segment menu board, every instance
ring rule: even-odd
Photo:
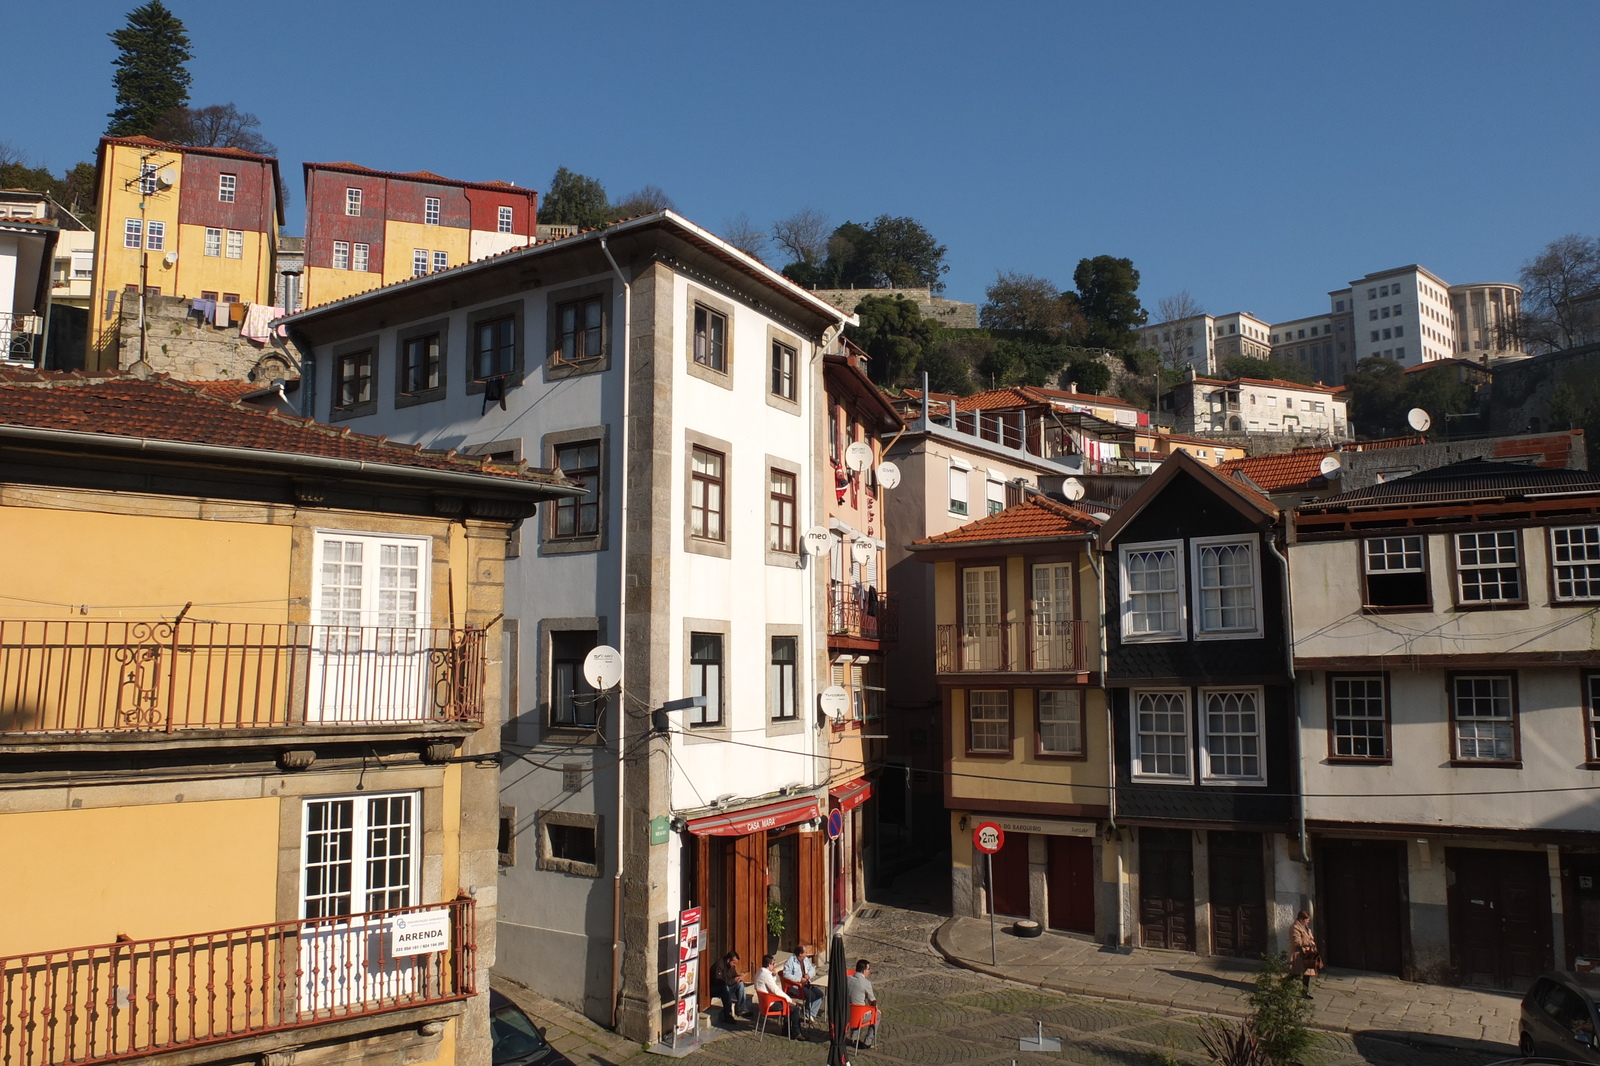
[[[678,927],[679,934],[676,1035],[687,1034],[694,1038],[698,1008],[699,965],[701,950],[701,909],[697,907],[681,911]]]

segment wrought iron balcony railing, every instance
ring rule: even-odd
[[[0,736],[296,728],[426,722],[480,722],[486,648],[482,630],[205,622],[0,620]]]
[[[347,915],[331,919],[290,921],[166,938],[135,940],[0,958],[0,1062],[22,1066],[71,1066],[103,1063],[308,1027],[320,1023],[465,999],[475,992],[475,908],[470,898],[450,902]],[[395,954],[401,923],[414,925],[425,911],[448,924],[448,945],[419,954]]]
[[[35,363],[35,344],[39,331],[39,319],[32,315],[0,312],[0,363],[23,363],[31,365]]]
[[[893,641],[898,638],[898,604],[889,594],[870,587],[847,582],[830,581],[828,591],[828,623],[830,636],[846,636],[872,640]]]
[[[941,673],[974,672],[1083,672],[1087,667],[1087,623],[1083,620],[1056,621],[1036,619],[1031,623],[998,623],[967,625],[941,625],[937,627],[936,670]]]

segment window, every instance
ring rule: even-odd
[[[973,752],[1011,753],[1010,693],[1005,690],[969,690],[967,694],[969,729],[969,750]]]
[[[693,536],[715,541],[725,541],[724,517],[725,513],[725,458],[723,454],[699,447],[691,447],[691,462],[690,532]]]
[[[554,453],[556,464],[567,478],[582,485],[587,491],[583,497],[558,499],[553,506],[551,538],[566,539],[597,536],[599,532],[600,504],[599,491],[600,459],[601,449],[599,440],[588,440],[557,446]]]
[[[1387,328],[1382,330],[1382,339],[1386,340],[1393,339],[1393,330]]]
[[[448,253],[444,251],[434,251],[432,257],[432,267],[434,272],[440,272],[449,268],[449,260]]]
[[[576,865],[593,867],[598,865],[597,833],[594,827],[552,823],[547,823],[543,826],[551,859]]]
[[[146,247],[150,250],[160,251],[164,250],[164,240],[165,226],[164,222],[152,220],[147,223],[146,230]]]
[[[243,240],[244,236],[241,230],[226,230],[226,259],[243,259]]]
[[[702,305],[696,305],[694,312],[693,362],[719,372],[727,372],[726,357],[727,316]]]
[[[1550,532],[1552,573],[1556,600],[1583,600],[1600,598],[1600,526],[1553,527]]]
[[[1124,641],[1144,639],[1182,639],[1184,619],[1182,613],[1182,577],[1177,542],[1162,544],[1130,545],[1122,547],[1121,557],[1124,592],[1122,608],[1122,637]]]
[[[509,206],[500,206],[498,209],[497,231],[501,233],[509,233],[513,232],[513,225],[514,219],[513,212],[513,208]]]
[[[402,343],[401,392],[408,394],[415,394],[440,387],[441,382],[440,333],[431,333],[404,339]]]
[[[1073,645],[1072,565],[1065,563],[1036,564],[1032,568],[1033,670],[1070,670],[1077,666],[1077,649]]]
[[[158,188],[157,172],[158,168],[155,163],[140,163],[140,174],[138,182],[139,192],[144,195],[150,195],[156,193]]]
[[[986,489],[986,515],[992,515],[997,514],[1005,509],[1005,489],[1003,481],[990,478],[985,481]]]
[[[1191,779],[1189,759],[1189,719],[1188,693],[1184,691],[1134,691],[1130,695],[1134,711],[1137,747],[1134,756],[1134,776]]]
[[[350,243],[343,241],[335,241],[333,244],[332,269],[347,270],[350,266]]]
[[[302,812],[302,854],[303,918],[322,919],[410,906],[417,870],[418,826],[416,793],[392,794],[305,800]]]
[[[479,380],[513,373],[516,363],[516,320],[514,314],[479,322],[475,324],[475,356],[474,363],[475,377]]]
[[[1077,690],[1041,690],[1036,693],[1036,712],[1038,720],[1038,750],[1040,754],[1078,756],[1084,755],[1082,720],[1081,692]]]
[[[594,728],[600,716],[598,712],[602,698],[585,679],[582,665],[590,651],[599,643],[597,630],[555,631],[550,634],[551,663],[549,704],[550,724],[555,727]]]
[[[1404,337],[1404,325],[1398,325],[1394,327],[1394,335],[1396,339]]]
[[[130,218],[125,220],[124,244],[125,248],[139,249],[143,247],[143,223],[141,219]]]
[[[768,551],[793,554],[796,550],[797,542],[796,498],[796,478],[794,474],[773,468],[769,473],[769,532]]]
[[[560,325],[559,346],[556,357],[559,361],[569,363],[598,358],[603,354],[602,340],[603,302],[599,295],[562,304],[556,309]]]
[[[1205,757],[1204,776],[1209,779],[1262,780],[1261,753],[1262,728],[1258,689],[1233,691],[1201,690],[1204,719]]]
[[[1376,321],[1379,317],[1378,309],[1374,308],[1369,310],[1369,320]]]
[[[791,720],[798,716],[798,638],[793,636],[773,636],[771,640],[769,675],[769,705],[771,716],[774,720]]]
[[[775,340],[772,343],[771,394],[790,401],[796,400],[796,368],[797,354],[795,348]]]
[[[209,257],[222,257],[222,229],[207,227],[205,231],[205,236],[203,250],[203,255]]]
[[[358,217],[362,215],[362,190],[358,188],[346,188],[346,194],[345,211],[347,216]]]
[[[424,200],[424,224],[429,225],[438,225],[440,221],[441,209],[440,198],[429,197]]]
[[[1401,361],[1405,358],[1405,346],[1400,346],[1395,349],[1395,357]]]
[[[413,277],[425,276],[428,272],[429,264],[429,252],[424,249],[413,249]]]
[[[1521,602],[1523,598],[1520,576],[1518,537],[1515,530],[1455,534],[1458,604]]]
[[[219,175],[219,183],[218,192],[219,202],[232,203],[236,201],[237,175],[224,173]]]
[[[1330,755],[1338,758],[1383,760],[1390,758],[1388,739],[1388,720],[1386,704],[1385,679],[1381,676],[1341,677],[1330,678]]]
[[[1379,286],[1378,295],[1384,297],[1388,296],[1390,291],[1388,285]]]
[[[370,252],[370,246],[366,243],[354,243],[353,248],[353,255],[351,268],[356,271],[365,272],[369,270]]]
[[[1260,635],[1257,556],[1252,541],[1207,539],[1193,541],[1195,554],[1194,564],[1198,579],[1195,608],[1198,625],[1197,639],[1203,635]]]
[[[1386,319],[1391,317],[1391,310],[1389,306],[1385,306],[1380,309],[1380,317]]]
[[[1335,308],[1336,312],[1344,312],[1344,300],[1336,301]]]
[[[1450,680],[1452,713],[1455,735],[1455,757],[1459,762],[1511,762],[1516,760],[1515,711],[1512,675],[1455,675]]]
[[[202,290],[201,295],[201,299],[210,300],[215,302],[218,298],[218,294],[214,291]]]
[[[338,355],[335,366],[336,390],[334,406],[340,409],[348,409],[372,399],[371,349]]]
[[[1377,292],[1376,288],[1369,288],[1368,293],[1368,299],[1377,299]]]
[[[724,638],[721,633],[690,633],[689,696],[705,696],[706,704],[705,708],[692,708],[686,713],[690,727],[721,725],[723,720],[723,689],[722,685]]]
[[[1588,749],[1587,757],[1590,762],[1600,761],[1600,672],[1584,676],[1586,732]]]
[[[968,493],[969,469],[952,463],[949,468],[948,477],[949,485],[948,492],[949,498],[948,509],[951,514],[968,515]]]
[[[240,302],[239,294],[235,293],[230,293],[224,292],[221,297],[221,302],[226,303],[236,303]]]

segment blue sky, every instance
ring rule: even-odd
[[[1263,4],[1195,3],[747,3],[343,2],[166,0],[192,33],[195,104],[230,102],[259,115],[291,185],[290,231],[301,230],[301,161],[339,161],[544,187],[560,164],[599,178],[616,197],[648,182],[665,188],[685,215],[715,230],[742,211],[760,226],[808,205],[837,221],[913,215],[949,248],[948,296],[978,302],[999,269],[1044,274],[1068,289],[1078,259],[1106,253],[1130,257],[1141,272],[1144,304],[1187,288],[1214,314],[1241,309],[1278,321],[1324,309],[1326,292],[1366,272],[1418,261],[1452,282],[1510,279],[1543,244],[1568,232],[1600,233],[1600,82],[1592,72],[1600,37],[1600,4],[1587,2]],[[108,38],[137,0],[12,0],[7,5],[8,49],[5,140],[56,170],[91,156],[113,102]]]

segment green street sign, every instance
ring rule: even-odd
[[[652,819],[649,824],[650,828],[650,845],[659,845],[668,843],[670,836],[670,825],[668,816],[661,816]]]

